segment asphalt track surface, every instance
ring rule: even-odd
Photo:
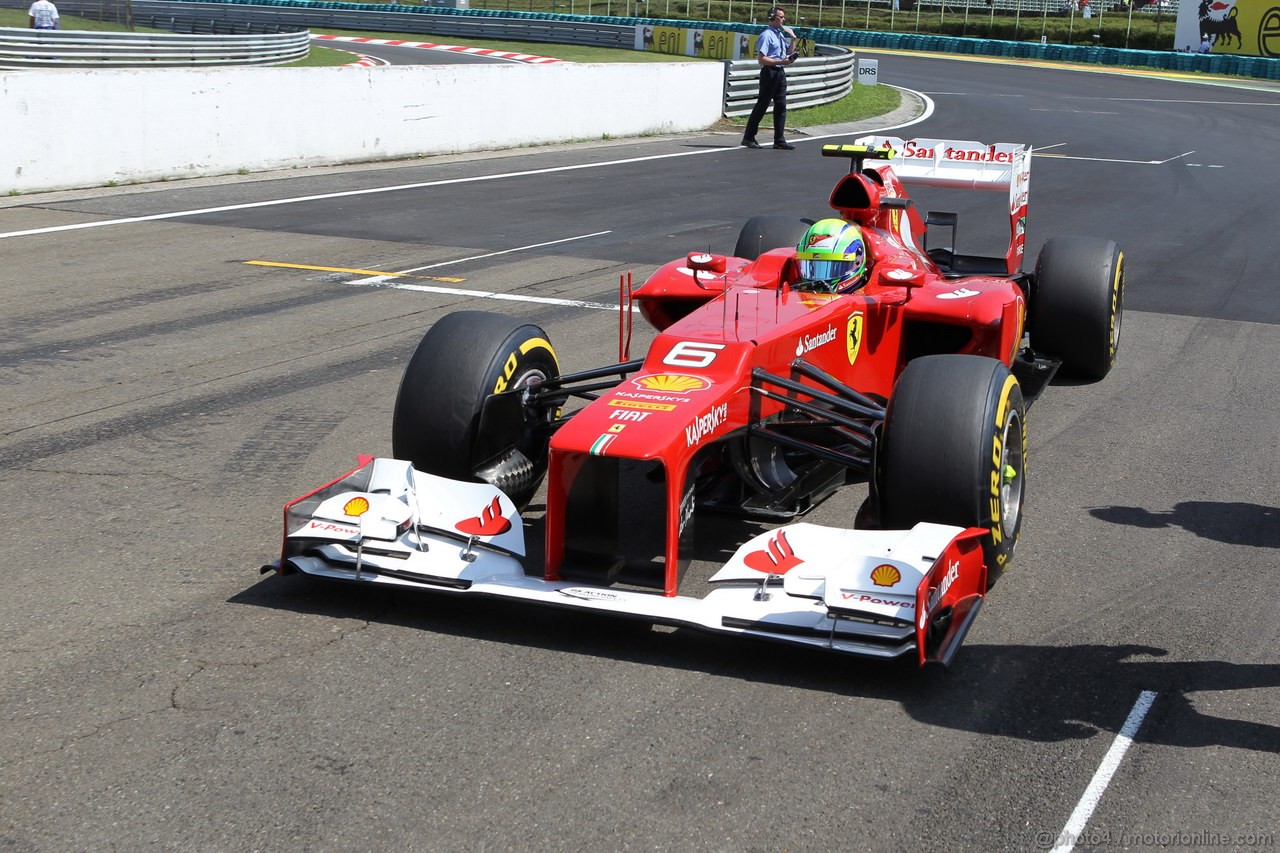
[[[1031,474],[1022,543],[949,672],[923,671],[510,605],[372,591],[257,574],[277,554],[281,504],[348,468],[356,452],[389,453],[391,412],[402,367],[421,333],[446,312],[479,306],[527,318],[546,328],[568,370],[599,364],[617,354],[613,313],[549,300],[612,303],[620,272],[648,270],[693,248],[728,250],[751,212],[821,213],[839,169],[803,140],[795,152],[745,151],[733,135],[705,135],[0,200],[3,396],[0,427],[5,592],[0,607],[0,849],[439,850],[1025,850],[1048,847],[1067,827],[1084,828],[1077,849],[1275,846],[1280,667],[1275,565],[1280,543],[1277,365],[1280,361],[1279,246],[1274,221],[1280,94],[1159,79],[884,55],[881,78],[927,93],[937,110],[904,134],[1033,143],[1029,252],[1059,232],[1115,237],[1127,252],[1128,290],[1119,365],[1102,384],[1053,386],[1030,412]],[[960,211],[959,246],[972,251],[1004,226],[968,197],[955,207],[921,196],[922,207]],[[847,523],[859,496],[845,493],[814,512],[819,523]]]

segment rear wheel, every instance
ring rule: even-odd
[[[887,529],[906,529],[921,521],[987,529],[982,544],[990,583],[1009,565],[1020,532],[1025,483],[1026,439],[1024,402],[1018,382],[1005,365],[995,359],[963,355],[937,355],[914,359],[901,374],[890,399],[877,453],[878,493],[882,526]]]
[[[1124,291],[1124,255],[1115,242],[1097,238],[1073,236],[1053,238],[1046,243],[1037,259],[1034,291],[1028,305],[1028,327],[1031,345],[1036,351],[1061,359],[1064,372],[1089,379],[1103,379],[1115,363],[1121,327]]]
[[[759,255],[772,249],[784,247],[795,247],[807,231],[813,221],[785,215],[768,214],[753,216],[742,228],[733,253],[735,257],[751,260],[757,259]]]
[[[510,405],[485,409],[486,402],[493,394],[528,387],[560,375],[555,353],[543,329],[502,315],[483,312],[459,312],[444,316],[423,336],[408,363],[397,395],[392,428],[393,456],[412,462],[419,470],[454,479],[488,482],[503,490],[517,505],[525,505],[536,491],[546,470],[547,436],[540,429],[540,416],[510,397]]]

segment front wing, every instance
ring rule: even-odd
[[[595,586],[532,574],[543,560],[525,555],[522,519],[506,494],[486,484],[455,481],[420,472],[404,461],[363,457],[359,468],[286,506],[283,557],[263,570],[294,572],[341,581],[519,600],[536,604],[600,612],[717,633],[754,637],[882,660],[912,655],[919,664],[950,662],[982,604],[987,580],[979,540],[983,530],[924,523],[904,531],[845,530],[806,523],[789,524],[749,539],[707,582],[704,596],[668,595],[617,586]]]

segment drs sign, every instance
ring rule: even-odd
[[[873,86],[877,84],[878,78],[878,60],[860,59],[858,62],[858,81],[860,85]]]

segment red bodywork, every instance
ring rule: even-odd
[[[791,364],[800,357],[864,395],[887,399],[909,359],[943,351],[990,356],[1010,366],[1020,350],[1026,310],[1024,292],[1015,280],[1023,250],[1025,192],[1010,208],[1011,236],[1005,276],[957,276],[945,273],[921,247],[926,225],[890,164],[881,162],[842,177],[829,199],[837,215],[863,227],[871,272],[866,286],[843,296],[797,291],[795,248],[771,249],[754,261],[722,256],[692,256],[660,266],[633,294],[642,314],[660,332],[647,353],[642,370],[576,413],[553,437],[550,447],[547,506],[546,579],[573,578],[579,569],[609,581],[627,578],[628,566],[617,566],[631,526],[655,523],[645,515],[661,511],[663,552],[636,557],[644,583],[673,597],[688,561],[686,528],[694,507],[693,478],[703,468],[725,463],[711,448],[742,434],[748,425],[781,413],[784,403],[751,392],[753,369],[796,380]],[[610,489],[621,493],[617,512],[601,510]]]

